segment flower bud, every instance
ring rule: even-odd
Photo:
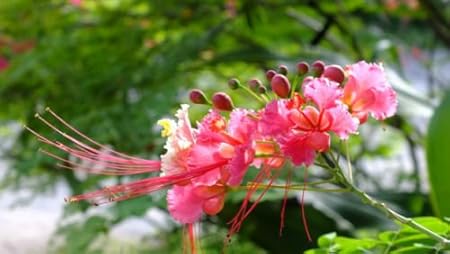
[[[297,71],[298,75],[301,75],[302,76],[306,74],[307,72],[308,74],[309,68],[309,64],[305,62],[299,62],[298,64],[297,62],[296,68],[297,66]]]
[[[248,83],[249,88],[254,92],[258,92],[259,87],[263,86],[262,82],[258,79],[251,79],[253,80],[249,80]]]
[[[228,82],[228,86],[231,88],[229,89],[235,90],[239,88],[240,84],[239,80],[235,78],[230,79]]]
[[[230,96],[225,93],[221,92],[218,92],[213,95],[212,100],[213,107],[219,110],[228,111],[232,111],[234,107],[231,99]]]
[[[202,90],[196,89],[192,89],[189,94],[190,101],[195,104],[208,104],[208,101],[205,95]]]
[[[323,61],[318,60],[316,61],[312,64],[312,68],[313,74],[316,78],[317,77],[321,76],[324,71],[325,65]]]
[[[266,73],[266,77],[268,81],[271,81],[273,77],[277,74],[274,70],[268,70]]]
[[[342,83],[343,82],[345,78],[345,74],[344,70],[341,66],[337,65],[328,65],[330,66],[326,66],[322,76],[327,78],[338,83]]]
[[[282,98],[287,98],[289,95],[290,90],[291,86],[287,77],[281,74],[277,74],[272,78],[271,83],[271,87],[275,94]]]
[[[266,87],[262,86],[258,87],[258,93],[261,94],[265,94],[267,91]]]
[[[288,73],[288,67],[285,65],[279,65],[278,70],[280,74],[287,75]]]

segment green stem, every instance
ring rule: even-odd
[[[261,97],[260,96],[247,87],[248,86],[243,85],[239,85],[239,87],[243,89],[251,95],[260,102],[264,104],[265,104],[269,101],[264,100],[266,99]]]
[[[345,145],[346,159],[347,163],[348,175],[349,182],[353,184],[353,176],[352,167],[352,163],[350,159],[350,155],[349,150],[348,140],[346,140],[344,141]]]
[[[334,172],[337,180],[340,183],[347,189],[351,192],[357,195],[363,202],[368,204],[376,208],[382,212],[390,218],[395,220],[405,225],[407,225],[427,235],[431,238],[437,241],[444,247],[450,247],[450,240],[438,234],[414,221],[413,219],[406,217],[400,214],[389,208],[386,204],[375,199],[368,195],[368,194],[357,187],[346,178],[341,168],[337,167]]]
[[[299,76],[300,75],[296,74],[292,85],[290,97],[291,98],[294,96],[297,85],[298,80]]]
[[[301,185],[286,186],[284,185],[270,185],[271,190],[272,189],[280,189],[285,190],[286,188],[290,190],[301,190],[319,192],[347,192],[350,190],[346,189],[331,189],[317,188]],[[266,189],[268,186],[264,184],[259,184],[261,185],[255,186],[250,184],[242,186],[234,187],[230,189],[237,191],[242,190],[246,190],[251,188],[262,189]]]

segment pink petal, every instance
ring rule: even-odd
[[[223,194],[216,197],[205,200],[205,201],[203,204],[202,208],[205,213],[211,216],[218,214],[223,208],[224,207],[225,195]]]
[[[198,125],[198,129],[197,142],[203,142],[207,143],[214,142],[221,142],[224,138],[218,133],[225,130],[227,126],[226,120],[217,111],[211,110],[202,120]]]
[[[250,117],[249,115],[254,113],[254,112],[242,109],[236,109],[231,112],[230,117],[228,124],[228,131],[229,135],[238,140],[242,143],[247,143],[255,133],[257,129],[257,123],[256,119]]]
[[[397,107],[397,96],[395,92],[387,81],[383,67],[377,64],[370,64],[363,61],[346,67],[349,74],[349,78],[347,83],[344,88],[344,93],[343,102],[350,106],[351,111],[357,113],[364,112],[369,113],[378,120],[382,120],[395,114]]]
[[[393,116],[396,112],[398,103],[397,98],[396,92],[392,89],[387,88],[381,91],[377,91],[376,101],[370,109],[371,114],[375,119],[380,120]]]
[[[230,160],[229,169],[230,177],[227,183],[232,186],[235,186],[240,184],[251,163],[253,162],[254,152],[254,151],[247,146],[242,145],[235,148],[235,155],[231,161]]]
[[[287,100],[275,100],[267,104],[262,114],[262,117],[259,123],[260,125],[261,133],[264,135],[277,136],[283,133],[287,133],[294,125],[288,118],[289,114],[289,110],[286,106]]]
[[[218,143],[212,143],[210,144],[197,144],[192,147],[190,154],[187,160],[188,164],[190,168],[201,168],[207,165],[212,165],[224,160],[218,153]],[[199,177],[194,180],[196,184],[211,185],[216,184],[221,177],[220,168],[217,168],[206,173]]]
[[[358,129],[359,122],[357,119],[353,117],[343,105],[339,105],[339,106],[329,109],[325,112],[331,116],[332,120],[332,124],[330,128],[330,130],[334,132],[342,139],[347,139],[350,134],[356,133],[357,127]]]
[[[202,214],[203,209],[202,208],[204,200],[196,195],[195,194],[191,185],[187,185],[183,186],[176,185],[168,191],[167,195],[168,209],[172,217],[179,222],[185,224],[189,223],[193,223],[199,220]]]
[[[321,110],[336,106],[339,102],[343,94],[343,92],[338,83],[325,78],[315,78],[310,80],[303,84],[304,96],[308,99],[312,100],[319,108]]]
[[[292,161],[295,165],[304,165],[309,166],[314,162],[315,156],[316,151],[324,151],[328,149],[330,144],[330,138],[327,133],[315,132],[310,133],[292,134],[286,138],[281,143],[281,148],[283,152],[286,156],[290,157]]]

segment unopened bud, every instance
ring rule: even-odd
[[[325,65],[323,61],[318,60],[316,61],[312,64],[312,68],[313,74],[316,78],[317,77],[321,76],[324,71]]]
[[[240,84],[239,80],[235,78],[233,78],[228,81],[228,85],[230,88],[230,89],[234,90],[239,88]]]
[[[228,111],[232,111],[234,107],[231,99],[230,96],[225,93],[221,92],[218,92],[213,95],[212,100],[213,107],[219,110]]]
[[[208,101],[205,95],[202,90],[196,89],[194,89],[190,91],[189,96],[191,102],[195,104],[208,104]]]
[[[344,70],[341,66],[337,65],[328,65],[330,66],[326,66],[322,76],[327,78],[338,83],[342,83],[343,82],[345,78],[345,74]]]
[[[307,72],[308,74],[309,68],[309,64],[305,62],[299,62],[298,64],[297,62],[296,68],[297,66],[297,71],[298,75],[302,75],[301,76],[306,74]]]
[[[251,79],[253,80],[249,80],[248,83],[249,88],[254,92],[258,92],[259,87],[263,86],[262,82],[258,79]]]
[[[271,81],[273,77],[277,74],[274,70],[268,70],[266,73],[266,77],[268,81]]]
[[[266,87],[262,86],[258,87],[258,93],[261,94],[265,94],[267,91]]]
[[[282,98],[287,98],[289,95],[290,90],[291,86],[286,76],[279,74],[277,74],[272,78],[271,83],[271,87],[275,94]]]
[[[278,70],[280,74],[287,75],[288,73],[288,67],[285,65],[279,65]]]

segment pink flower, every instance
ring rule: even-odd
[[[185,182],[178,183],[168,192],[168,203],[169,211],[176,220],[182,223],[192,223],[198,220],[203,213],[214,215],[221,211],[223,207],[227,185],[239,185],[246,171],[253,160],[252,137],[256,128],[256,120],[249,117],[250,112],[243,110],[234,110],[230,115],[230,120],[228,121],[216,111],[212,110],[198,125],[198,130],[192,130],[187,122],[187,114],[180,110],[177,115],[179,120],[175,130],[169,138],[165,147],[176,152],[171,156],[163,157],[163,171],[165,164],[172,165],[182,165],[175,167],[177,172],[188,171],[210,165],[221,165]],[[182,150],[176,144],[181,142],[187,144]],[[164,162],[165,158],[170,161]]]
[[[81,6],[83,2],[83,0],[69,0],[69,3],[72,5],[77,6]]]
[[[295,114],[291,117],[300,116],[300,118],[294,121],[297,125],[305,127],[310,130],[329,131],[335,132],[341,139],[347,139],[350,134],[355,133],[359,123],[348,111],[347,107],[341,103],[343,92],[338,83],[329,80],[325,78],[318,78],[307,82],[304,86],[304,92],[305,98],[314,102],[317,106],[318,110],[308,106],[306,106],[303,114]]]
[[[340,102],[343,92],[337,83],[324,78],[307,79],[303,85],[305,100],[298,95],[289,100],[280,100],[269,103],[262,114],[261,127],[263,135],[269,135],[274,136],[279,143],[284,154],[292,160],[295,165],[311,165],[314,160],[316,152],[323,152],[328,150],[330,146],[330,137],[328,132],[334,132],[342,139],[346,139],[350,134],[355,133],[358,126],[358,121],[351,116],[346,107]]]
[[[346,67],[349,76],[347,84],[344,87],[344,93],[342,101],[347,104],[352,114],[360,119],[361,124],[365,122],[369,113],[377,120],[382,120],[395,114],[397,106],[397,95],[387,80],[382,65],[378,64],[371,64],[361,61],[357,63]]]

